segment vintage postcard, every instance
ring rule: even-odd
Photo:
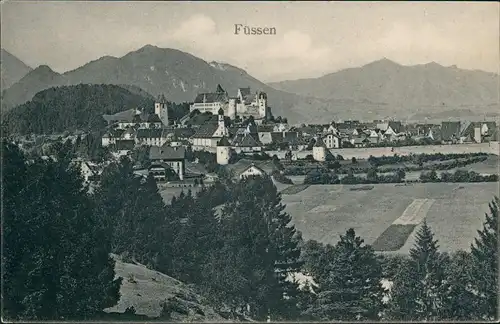
[[[498,321],[499,194],[500,84],[499,2],[391,2],[101,1],[1,1],[1,55],[2,321],[7,322],[58,321],[153,322],[493,322]]]

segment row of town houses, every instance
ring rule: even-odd
[[[136,147],[144,145],[150,146],[150,159],[152,163],[149,171],[159,180],[167,180],[169,172],[175,174],[179,180],[194,179],[202,173],[192,164],[187,168],[188,163],[185,158],[187,148],[215,153],[219,164],[232,167],[229,162],[232,153],[249,153],[287,151],[294,152],[291,158],[296,159],[311,156],[317,161],[324,161],[332,154],[331,150],[342,148],[353,148],[376,146],[390,146],[409,139],[431,143],[451,144],[458,143],[479,143],[487,141],[498,141],[498,128],[495,122],[443,122],[439,124],[404,124],[399,121],[387,121],[379,120],[364,122],[354,120],[330,123],[323,125],[306,125],[294,126],[283,123],[275,123],[268,120],[267,96],[262,91],[252,95],[249,88],[239,89],[236,99],[231,98],[219,85],[215,93],[198,95],[188,114],[177,123],[172,123],[168,115],[168,105],[164,96],[159,97],[155,104],[155,111],[152,115],[136,109],[129,110],[113,115],[102,116],[109,124],[102,138],[102,145],[109,147],[116,156],[127,155]],[[201,110],[212,113],[211,118],[200,124],[189,123],[194,111]],[[258,173],[267,168],[252,163],[243,167],[234,166],[239,174]],[[236,124],[235,111],[242,120]]]
[[[108,131],[102,137],[102,146],[110,146],[116,150],[130,150],[139,145],[158,146],[190,146],[195,150],[215,151],[218,142],[223,135],[228,138],[231,145],[237,152],[256,152],[266,150],[301,150],[310,149],[316,140],[320,138],[328,149],[376,146],[384,143],[388,145],[409,139],[417,141],[426,139],[435,143],[465,143],[470,142],[479,143],[488,141],[499,135],[495,122],[444,122],[440,125],[428,124],[403,125],[400,121],[376,121],[369,123],[363,123],[355,121],[343,122],[333,122],[327,125],[313,125],[291,126],[283,123],[265,124],[258,125],[254,122],[249,122],[245,125],[227,125],[223,109],[219,109],[217,118],[200,125],[192,125],[192,127],[182,127],[182,125],[165,125],[158,114],[147,114],[137,110],[131,110],[112,116],[105,116],[109,123]]]

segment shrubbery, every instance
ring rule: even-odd
[[[453,154],[444,154],[440,153],[430,154],[425,154],[414,154],[402,156],[396,154],[392,156],[384,156],[378,157],[370,156],[368,160],[373,166],[378,166],[390,164],[405,163],[412,163],[420,166],[427,162],[444,161],[463,159],[467,159],[468,163],[464,164],[466,165],[472,163],[479,162],[483,161],[487,159],[487,153],[475,153]],[[455,167],[459,167],[458,162]]]
[[[391,183],[399,183],[403,182],[405,176],[404,172],[396,172],[391,174],[385,175],[381,175],[377,174],[376,170],[372,169],[367,173],[366,177],[356,176],[351,172],[345,176],[341,178],[334,172],[323,172],[313,171],[307,174],[304,180],[304,184],[368,184]]]
[[[453,173],[447,172],[443,172],[439,177],[436,172],[437,171],[433,170],[429,172],[422,172],[420,176],[420,181],[425,183],[428,182],[497,182],[499,178],[497,174],[487,175],[481,175],[474,171],[458,170]]]
[[[278,171],[276,171],[272,173],[273,178],[277,181],[283,184],[288,184],[293,185],[293,181],[289,178],[284,175],[280,172]]]
[[[323,173],[327,173],[334,169],[336,174],[347,174],[352,173],[356,174],[368,172],[373,166],[379,168],[379,172],[397,172],[401,170],[406,172],[428,170],[449,170],[466,166],[470,164],[484,161],[488,158],[486,153],[454,154],[443,154],[439,153],[429,155],[425,154],[405,156],[401,156],[397,155],[391,156],[374,157],[372,156],[368,159],[369,165],[360,164],[360,162],[352,159],[350,164],[341,164],[339,155],[335,161],[331,161],[325,164],[318,162],[313,163],[304,161],[296,161],[292,164],[289,164],[284,171],[285,175],[306,175],[311,172],[315,171]],[[401,163],[415,164],[413,165],[397,166],[391,166],[391,164],[398,164]]]

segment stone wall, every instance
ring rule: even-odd
[[[350,159],[354,157],[358,159],[366,159],[370,157],[370,155],[377,157],[384,156],[392,156],[395,154],[401,155],[420,154],[433,154],[437,153],[450,154],[475,153],[485,153],[499,155],[500,147],[500,142],[490,142],[488,143],[458,144],[450,145],[439,145],[417,146],[394,147],[393,152],[390,147],[362,148],[354,148],[332,149],[329,151],[336,156],[340,154],[346,159]],[[271,156],[276,155],[280,159],[284,159],[287,151],[283,150],[284,151],[267,151],[265,152]],[[292,154],[301,159],[305,158],[308,154],[312,154],[312,151],[292,151]]]

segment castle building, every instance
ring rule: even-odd
[[[198,94],[190,108],[190,111],[199,110],[201,113],[208,112],[215,114],[221,109],[224,111],[224,115],[234,119],[239,116],[239,117],[244,118],[252,116],[257,121],[261,121],[267,118],[269,114],[269,110],[267,98],[267,94],[263,92],[252,93],[250,88],[239,88],[236,97],[230,97],[228,93],[218,84],[216,91],[212,93],[204,93]]]

